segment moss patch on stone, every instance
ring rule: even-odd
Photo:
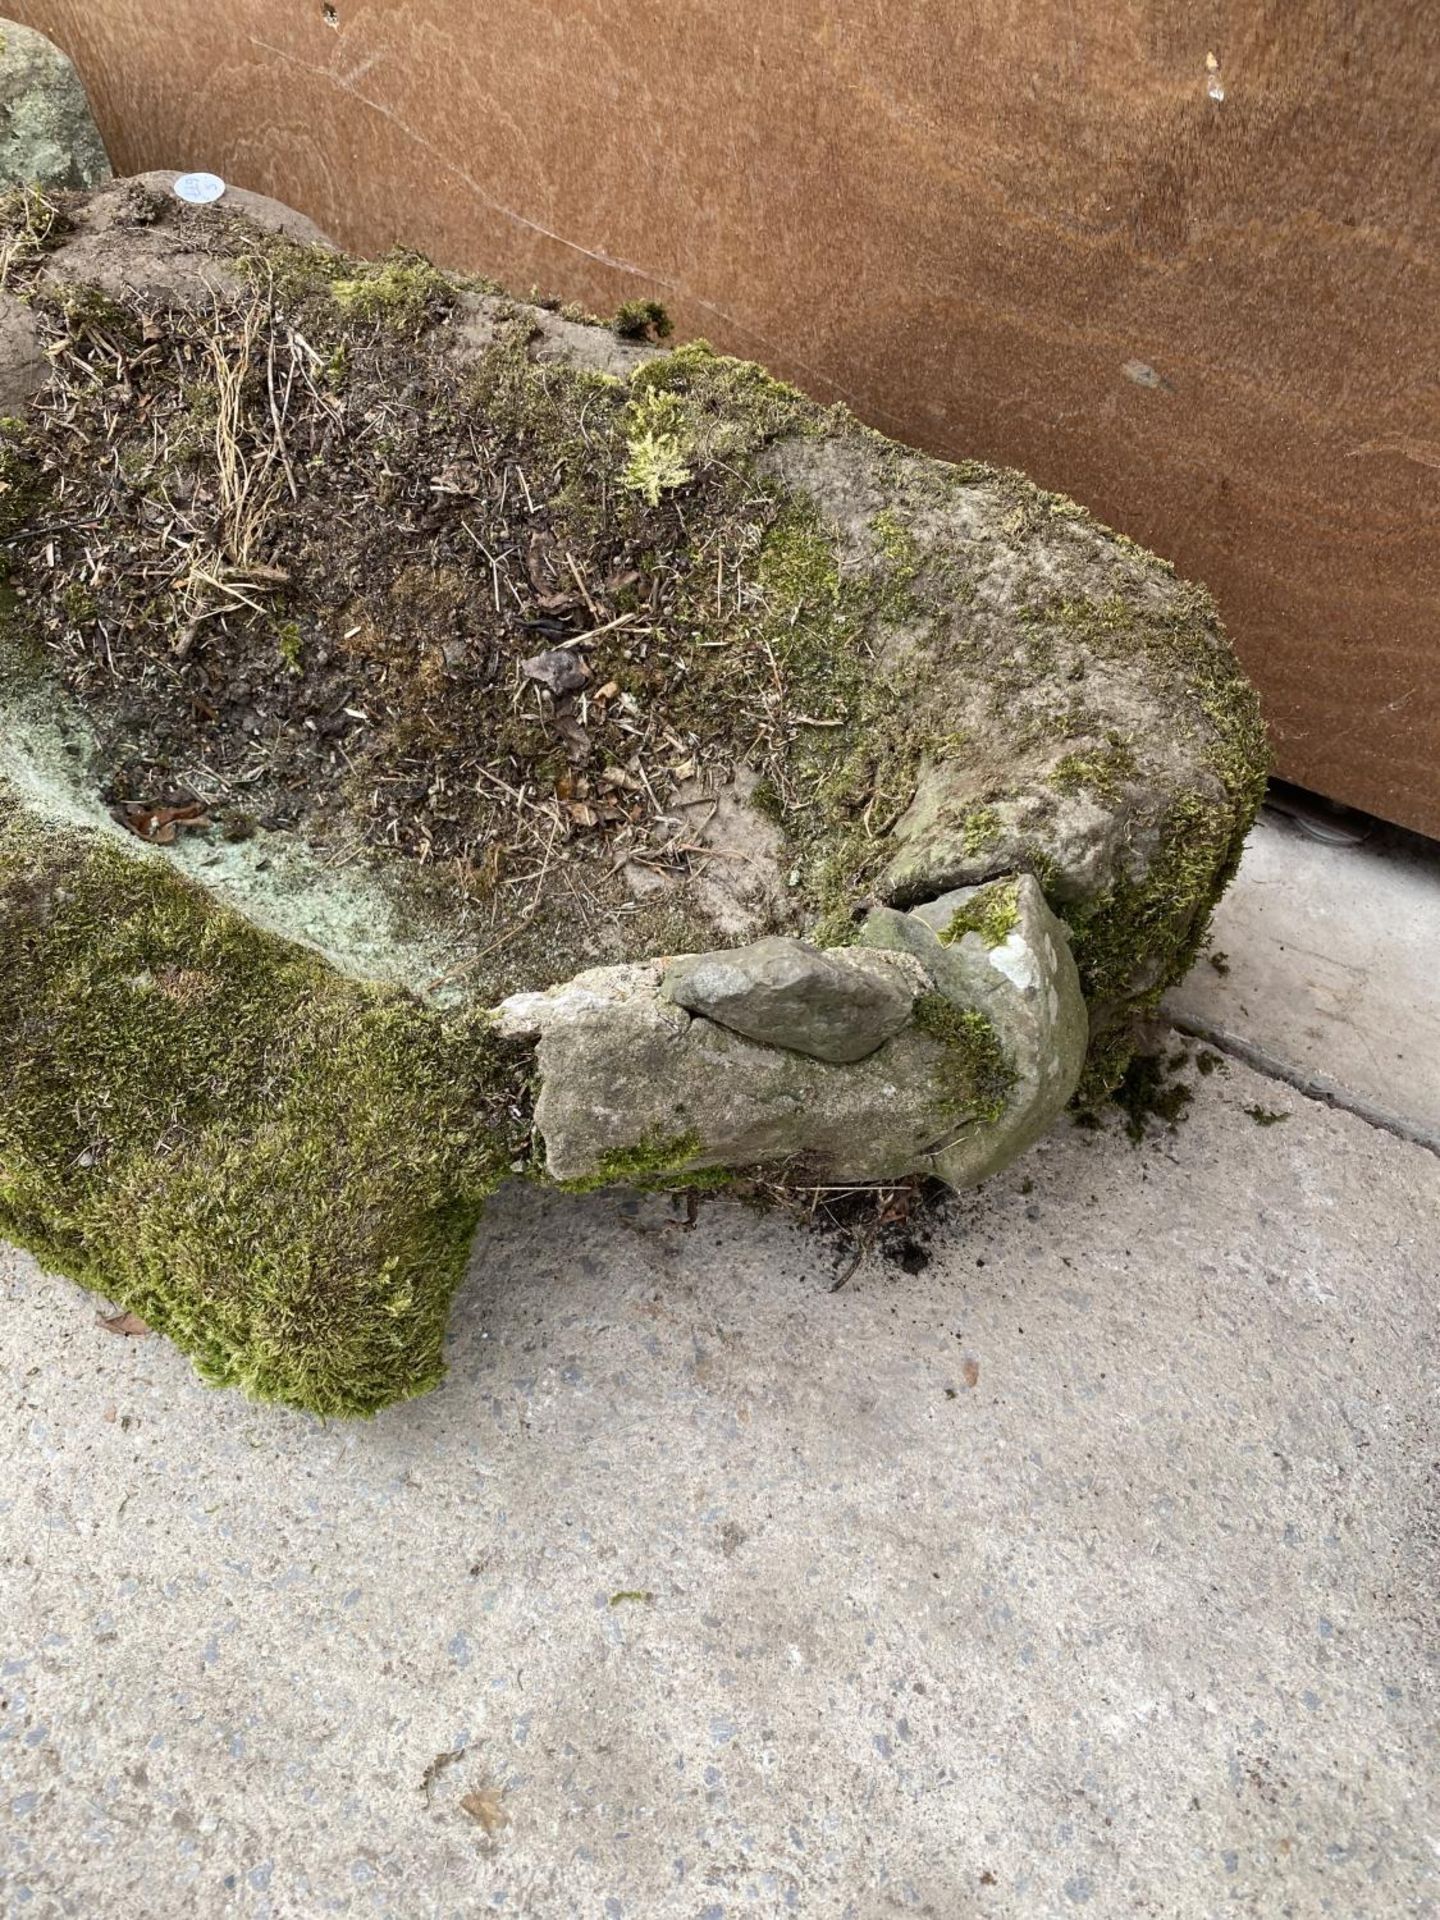
[[[341,314],[353,318],[379,321],[417,331],[436,320],[453,302],[455,290],[452,284],[421,256],[394,254],[382,261],[356,263],[354,271],[341,274],[330,282],[330,295]]]
[[[1000,1119],[1017,1074],[995,1025],[977,1008],[958,1008],[941,993],[928,993],[918,999],[913,1016],[915,1025],[945,1048],[945,1062],[939,1073],[938,1111],[956,1121],[974,1118],[990,1124]]]
[[[586,1178],[561,1182],[568,1192],[586,1192],[609,1186],[621,1185],[641,1190],[668,1190],[673,1188],[727,1185],[733,1175],[726,1169],[688,1169],[704,1149],[700,1135],[692,1130],[669,1137],[656,1131],[629,1148],[605,1154],[596,1173]]]
[[[1113,800],[1124,782],[1136,775],[1138,764],[1135,754],[1122,740],[1109,740],[1097,749],[1066,754],[1055,765],[1051,777],[1056,790],[1066,795],[1087,790],[1103,800]]]
[[[1002,945],[1019,922],[1018,881],[1012,880],[995,883],[979,890],[957,910],[938,937],[944,945],[953,945],[970,933],[978,934],[990,949]]]
[[[158,859],[133,855],[101,836],[57,832],[10,804],[0,822],[0,1229],[51,1266],[110,1296],[182,1347],[207,1379],[324,1415],[368,1413],[438,1381],[445,1320],[482,1204],[525,1135],[523,1066],[478,1013],[443,1019],[402,994],[341,979],[313,954],[267,935],[181,880]]]

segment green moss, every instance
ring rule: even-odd
[[[58,204],[37,185],[26,184],[12,187],[0,194],[0,289],[15,290],[22,288],[47,253],[57,246],[69,230],[70,223]]]
[[[81,624],[94,618],[98,611],[98,604],[94,596],[80,581],[70,581],[60,593],[59,600],[67,617],[72,623]]]
[[[990,949],[1002,945],[1019,921],[1019,883],[1013,879],[994,883],[979,890],[957,910],[939,938],[943,944],[953,945],[970,933],[978,934]]]
[[[1100,748],[1066,754],[1054,765],[1050,782],[1060,793],[1068,795],[1086,790],[1108,804],[1118,800],[1122,787],[1137,775],[1138,762],[1134,751],[1123,741],[1116,738]]]
[[[1083,990],[1092,1009],[1092,1047],[1078,1099],[1084,1105],[1106,1096],[1129,1059],[1131,1024],[1136,1016],[1155,1010],[1166,988],[1190,969],[1206,937],[1213,906],[1238,861],[1251,814],[1237,816],[1234,801],[1216,794],[1194,791],[1179,796],[1165,812],[1155,856],[1143,882],[1123,878],[1092,903],[1064,909]],[[1110,1029],[1121,1028],[1121,1045],[1104,1045]]]
[[[27,445],[12,429],[0,436],[0,542],[7,542],[28,525],[41,521],[53,490],[53,478],[46,473]],[[0,552],[0,566],[4,565],[7,555]]]
[[[699,1134],[692,1130],[673,1136],[664,1136],[656,1130],[632,1147],[604,1155],[594,1176],[561,1183],[570,1192],[585,1192],[616,1184],[642,1189],[689,1185],[719,1184],[731,1177],[723,1170],[701,1170],[687,1174],[684,1169],[704,1148]],[[719,1172],[720,1181],[706,1180],[705,1174]]]
[[[323,370],[328,385],[342,385],[348,369],[350,341],[332,336],[335,322],[373,326],[377,323],[399,331],[417,334],[450,309],[461,286],[490,287],[487,282],[443,274],[421,255],[399,248],[380,260],[362,260],[236,221],[229,221],[213,236],[222,248],[231,249],[231,262],[260,298],[293,315],[304,313],[316,332],[332,334],[324,341]]]
[[[95,337],[136,344],[140,341],[140,324],[134,312],[122,302],[99,288],[88,284],[59,283],[32,290],[30,298],[33,305],[51,311],[61,318],[72,335],[81,338]]]
[[[17,807],[6,805],[0,846],[0,1230],[174,1339],[207,1379],[321,1414],[367,1413],[436,1383],[445,1318],[484,1196],[507,1168],[518,1069],[480,1014],[443,1019],[402,995],[339,978],[315,955],[268,935],[206,898],[158,860],[133,855],[103,838],[47,830]]]
[[[946,1059],[937,1089],[937,1109],[943,1117],[956,1121],[974,1117],[991,1124],[1000,1119],[1016,1079],[1015,1068],[993,1023],[977,1008],[958,1008],[942,994],[929,992],[916,1001],[913,1017],[916,1026],[945,1047]]]
[[[1039,617],[1078,639],[1099,656],[1134,666],[1146,657],[1178,681],[1209,728],[1204,750],[1206,761],[1237,811],[1252,818],[1264,794],[1269,759],[1267,742],[1256,693],[1242,673],[1225,639],[1211,595],[1199,586],[1183,586],[1156,602],[1142,596],[1109,595],[1097,600],[1058,599],[1044,603]]]
[[[1098,898],[1077,905],[1052,901],[1071,927],[1072,943],[1092,1018],[1091,1051],[1078,1100],[1093,1104],[1117,1085],[1131,1055],[1133,1023],[1156,1007],[1165,989],[1189,970],[1204,940],[1214,904],[1231,878],[1265,790],[1268,752],[1256,694],[1239,670],[1207,592],[1185,585],[1160,596],[1109,594],[1094,599],[1040,594],[1029,617],[1102,659],[1133,670],[1160,672],[1187,706],[1201,746],[1203,766],[1194,786],[1176,796],[1153,828],[1159,849],[1143,882],[1123,877]],[[1087,788],[1112,801],[1126,781],[1142,772],[1132,744],[1114,736],[1102,748],[1083,749],[1061,759],[1053,779],[1060,792]]]
[[[757,782],[750,795],[750,803],[754,810],[773,823],[780,824],[784,819],[784,805],[773,779],[766,778]]]
[[[626,461],[620,477],[621,485],[638,494],[651,506],[658,506],[664,493],[687,485],[695,475],[686,461],[691,442],[691,430],[684,406],[676,395],[648,388],[626,412]]]
[[[614,332],[620,339],[641,342],[661,341],[673,334],[673,323],[664,305],[656,300],[641,299],[624,303],[617,311],[611,324]]]
[[[299,674],[302,669],[303,640],[299,621],[292,619],[279,622],[276,629],[278,651],[288,670],[293,674]]]
[[[921,564],[920,550],[914,535],[897,513],[889,509],[883,509],[871,519],[870,528],[881,552],[890,564],[893,578],[902,577],[907,583],[919,573]]]
[[[1171,1077],[1173,1066],[1158,1054],[1134,1054],[1128,1061],[1118,1085],[1110,1096],[1126,1115],[1126,1133],[1137,1146],[1147,1137],[1152,1119],[1174,1132],[1193,1099],[1192,1089],[1181,1080]]]
[[[672,1137],[652,1134],[631,1148],[607,1154],[601,1162],[601,1176],[607,1180],[633,1183],[639,1180],[678,1172],[702,1150],[702,1143],[698,1134],[690,1130]]]
[[[417,331],[453,303],[454,286],[421,256],[397,252],[381,262],[349,263],[357,270],[330,282],[330,294],[343,316],[372,321]]]
[[[1002,825],[1000,816],[995,808],[988,803],[973,807],[966,813],[961,834],[962,848],[967,859],[977,858],[991,848],[1000,836]]]
[[[237,224],[222,231],[222,239],[234,234],[237,244],[230,260],[255,292],[290,314],[315,302],[317,314],[335,310],[329,295],[335,280],[356,277],[357,263],[344,255],[300,242],[291,236]]]

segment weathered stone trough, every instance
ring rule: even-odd
[[[445,1318],[486,1193],[511,1174],[582,1184],[764,1166],[835,1179],[980,1181],[1123,1070],[1137,1021],[1193,957],[1261,793],[1265,755],[1256,709],[1206,596],[1156,559],[1013,473],[925,459],[702,345],[663,350],[664,315],[640,305],[608,328],[441,276],[419,260],[349,261],[288,211],[241,194],[197,212],[155,175],[81,196],[11,195],[0,229],[0,405],[6,410],[0,525],[10,578],[0,648],[0,1228],[176,1339],[210,1378],[324,1412],[364,1412],[435,1383]]]

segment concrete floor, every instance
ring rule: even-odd
[[[711,1202],[688,1231],[666,1201],[508,1193],[495,1206],[452,1328],[450,1380],[435,1396],[362,1426],[329,1427],[204,1390],[167,1345],[101,1332],[90,1300],[11,1255],[1,1324],[0,1885],[10,1915],[526,1915],[692,1920],[738,1915],[1277,1915],[1412,1916],[1440,1914],[1440,1781],[1434,1623],[1440,1544],[1435,1350],[1440,1157],[1234,1061],[1196,1082],[1192,1117],[1144,1146],[1068,1127],[933,1227],[920,1272],[871,1258],[835,1293],[836,1253],[778,1219]],[[1323,851],[1269,826],[1230,915],[1263,876],[1272,938],[1262,1004],[1283,1008],[1285,874],[1298,916]],[[1383,1046],[1436,1016],[1434,972],[1423,971],[1418,1011],[1370,978],[1342,1012]],[[1340,865],[1403,926],[1437,878],[1378,849]],[[1350,1064],[1320,1026],[1304,1045],[1266,1029],[1292,1077]],[[1227,926],[1234,978],[1253,960]]]
[[[1282,818],[1266,813],[1249,839],[1241,880],[1222,901],[1215,917],[1211,952],[1170,997],[1170,1013],[1266,1070],[1325,1097],[1335,1096],[1374,1119],[1440,1150],[1440,847],[1396,830],[1377,827],[1373,842],[1357,849],[1318,844]]]

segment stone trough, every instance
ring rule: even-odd
[[[1260,797],[1266,754],[1255,706],[1207,597],[1158,560],[1012,472],[926,459],[699,343],[667,350],[664,313],[641,302],[608,326],[438,273],[421,260],[349,261],[290,210],[239,192],[195,210],[158,174],[80,194],[12,193],[4,215],[0,533],[10,575],[0,651],[0,1229],[177,1340],[210,1378],[322,1412],[366,1412],[436,1381],[446,1313],[488,1191],[512,1175],[580,1185],[753,1175],[803,1181],[983,1180],[1123,1071],[1138,1022],[1194,956]]]

